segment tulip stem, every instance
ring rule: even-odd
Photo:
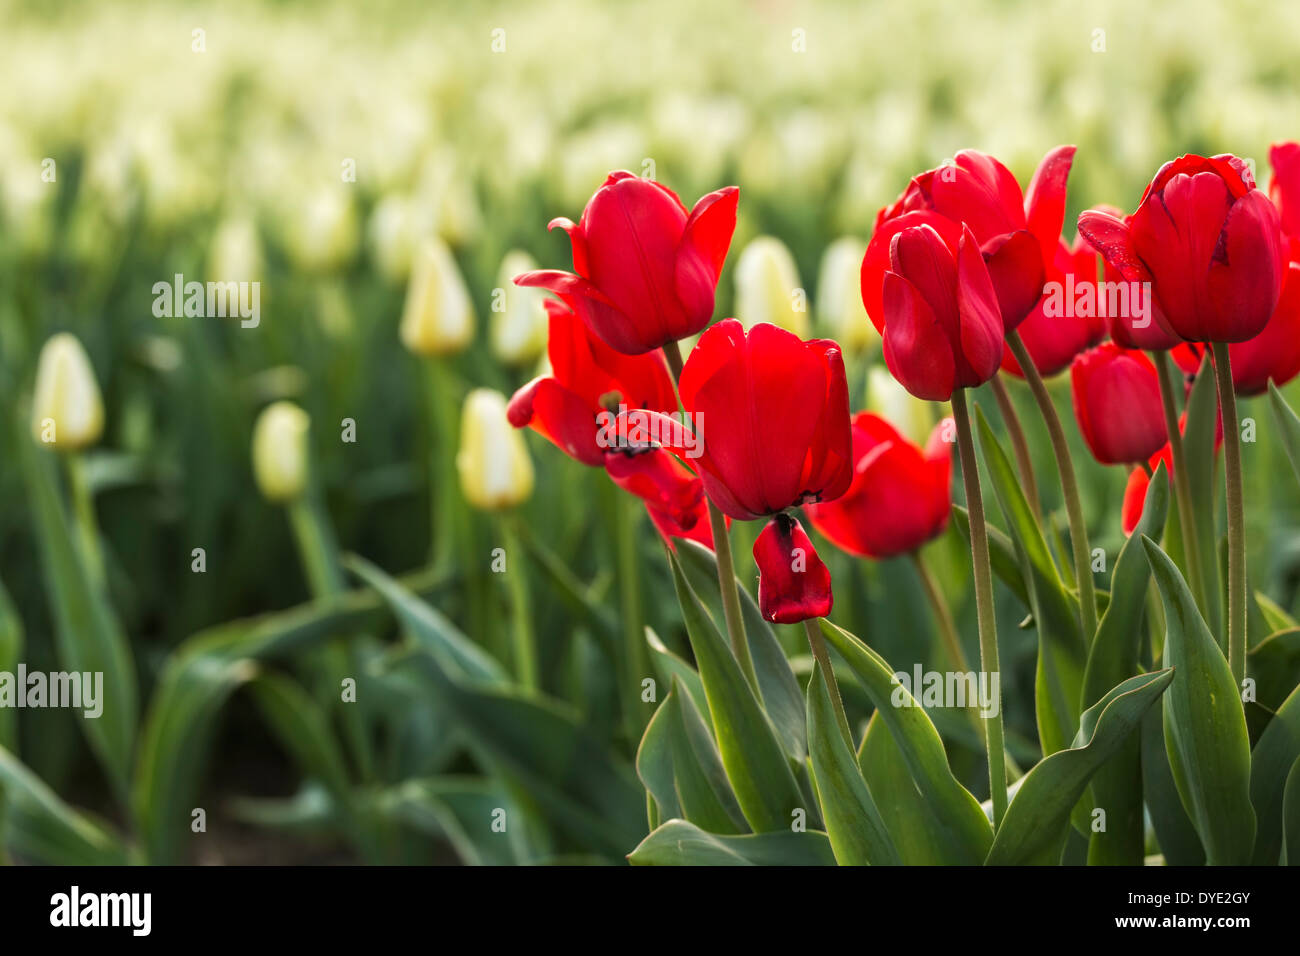
[[[85,462],[80,451],[72,451],[61,456],[64,463],[75,520],[77,535],[87,567],[96,584],[102,587],[106,586],[106,577],[100,531],[95,509],[94,499],[86,469]]]
[[[919,549],[908,554],[917,572],[937,623],[940,636],[952,666],[959,672],[966,673],[972,671],[962,648],[949,605],[935,576],[924,560]],[[978,738],[983,741],[985,734],[983,722],[979,719],[977,703],[972,701],[967,710],[974,723]]]
[[[430,466],[431,560],[436,568],[447,572],[456,562],[458,527],[462,522],[458,516],[464,509],[458,498],[455,459],[458,443],[457,436],[460,405],[449,363],[440,358],[428,360],[423,369],[427,388],[429,425],[432,432]]]
[[[607,483],[614,496],[616,556],[622,611],[624,653],[622,681],[623,691],[617,697],[627,702],[625,717],[631,742],[639,742],[645,728],[646,718],[639,691],[640,681],[651,674],[647,658],[641,588],[640,558],[638,548],[637,522],[642,509],[638,500]]]
[[[511,604],[511,611],[514,660],[516,677],[522,687],[529,693],[536,692],[539,687],[539,673],[538,657],[531,616],[532,612],[524,561],[525,552],[521,545],[514,524],[514,516],[502,516],[500,526],[508,562],[506,574]]]
[[[732,650],[754,690],[758,693],[758,683],[747,640],[740,604],[738,585],[735,575],[733,559],[725,517],[712,501],[706,497],[717,564],[718,577],[725,621]]]
[[[814,658],[826,681],[836,720],[847,744],[852,752],[857,752],[851,727],[848,720],[838,685],[825,641],[821,633],[819,618],[804,619],[805,632]]]
[[[1040,499],[1027,442],[1017,411],[1006,388],[1002,373],[998,372],[991,380],[990,383],[1003,420],[1009,434],[1028,503],[1036,518],[1042,523],[1042,516]]]
[[[1239,694],[1246,670],[1246,559],[1244,533],[1244,512],[1239,428],[1228,344],[1216,342],[1213,346],[1214,364],[1223,423],[1225,462],[1228,545],[1228,658],[1231,672]]]
[[[968,509],[982,671],[989,676],[999,673],[999,657],[989,549],[978,469],[965,390],[959,389],[953,393],[952,404],[957,430],[960,457]],[[987,710],[991,713],[985,719],[985,739],[989,768],[990,792],[995,830],[999,827],[1005,814],[1008,804],[1001,700]]]
[[[1044,382],[1018,333],[1013,330],[1006,339],[1025,376],[1047,426],[1057,464],[1069,524],[1075,571],[1080,600],[1081,621],[1085,646],[1091,646],[1098,624],[1096,604],[1095,583],[1091,569],[1089,540],[1077,482],[1066,437],[1054,404]]]
[[[1202,615],[1207,616],[1206,583],[1200,555],[1200,543],[1196,528],[1194,507],[1184,447],[1178,421],[1178,414],[1172,376],[1173,370],[1166,350],[1156,350],[1152,354],[1157,368],[1166,427],[1171,451],[1173,479],[1180,523],[1183,549],[1195,598]]]

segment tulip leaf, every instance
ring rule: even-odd
[[[1027,607],[1030,603],[1029,594],[1021,568],[1020,562],[1011,539],[1006,533],[986,521],[986,528],[992,571]],[[969,526],[969,512],[964,506],[953,505],[953,518],[960,532],[969,544],[970,537]]]
[[[1271,634],[1249,650],[1247,672],[1256,682],[1256,699],[1259,704],[1271,711],[1276,711],[1294,688],[1300,683],[1300,627],[1290,627]]]
[[[0,746],[0,823],[0,852],[6,846],[25,861],[55,866],[124,865],[133,862],[125,845],[103,824],[70,806],[4,747]]]
[[[1140,743],[1143,794],[1160,850],[1166,863],[1173,866],[1202,866],[1205,861],[1205,853],[1195,828],[1184,807],[1173,776],[1165,743],[1164,716],[1162,708],[1153,708],[1143,716]]]
[[[0,673],[15,673],[24,645],[24,638],[22,622],[1,580],[0,583]],[[9,707],[0,707],[0,746],[16,753],[17,747],[17,710]]]
[[[1261,591],[1256,591],[1254,597],[1260,613],[1271,632],[1300,627],[1299,623],[1284,609]]]
[[[672,735],[675,731],[673,702],[678,691],[675,686],[663,699],[649,720],[637,750],[635,764],[638,776],[655,804],[660,818],[683,817],[675,787],[673,766]]]
[[[687,580],[677,556],[670,553],[669,558],[680,605],[699,670],[722,762],[745,818],[757,832],[787,829],[796,810],[808,809],[775,730],[732,653]]]
[[[1284,831],[1283,845],[1279,861],[1281,865],[1300,866],[1300,759],[1296,760],[1289,772],[1284,790],[1282,811]]]
[[[1079,732],[1069,748],[1044,757],[1021,781],[995,837],[986,862],[990,865],[1050,864],[1058,861],[1067,833],[1071,811],[1085,791],[1093,774],[1112,756],[1137,729],[1144,713],[1174,680],[1172,668],[1150,674],[1137,675],[1122,682],[1081,715]]]
[[[492,780],[473,777],[449,776],[408,780],[382,796],[379,808],[381,812],[416,829],[445,839],[465,865],[514,865],[531,862],[519,834],[522,828],[508,827],[505,835],[492,830],[493,813],[499,808],[507,810],[508,818],[513,816],[512,800],[508,793]]]
[[[803,764],[807,752],[803,695],[771,625],[763,619],[760,609],[747,589],[738,583],[742,614],[764,709],[779,735],[785,751],[797,766]],[[694,541],[677,539],[677,553],[684,573],[694,592],[704,601],[718,604],[706,603],[715,622],[723,621],[718,585],[716,557],[712,551]]]
[[[674,698],[674,733],[671,739],[676,790],[685,818],[710,832],[722,834],[748,832],[748,826],[727,776],[709,727],[689,695],[680,692],[680,685],[674,685],[678,692]]]
[[[827,640],[845,660],[866,690],[899,749],[914,786],[933,816],[937,835],[954,862],[970,865],[983,861],[993,840],[991,825],[976,799],[952,774],[942,740],[925,710],[895,678],[893,670],[880,656],[853,635],[822,618],[820,627]]]
[[[1243,706],[1225,659],[1209,631],[1176,565],[1150,538],[1142,538],[1165,609],[1166,625],[1164,664],[1177,670],[1178,678],[1163,702],[1166,744],[1171,770],[1184,806],[1202,840],[1209,865],[1242,864],[1249,862],[1257,825],[1250,800],[1250,746]]]
[[[319,779],[342,808],[351,808],[352,800],[346,759],[339,748],[337,739],[331,731],[328,718],[313,698],[295,681],[283,675],[262,672],[251,681],[249,688],[268,726],[284,748],[295,760],[304,774]]]
[[[1257,822],[1257,828],[1252,862],[1256,865],[1273,865],[1277,863],[1283,840],[1284,787],[1292,767],[1300,757],[1300,686],[1296,686],[1263,732],[1252,751],[1250,773],[1250,792]]]
[[[818,667],[814,667],[808,689],[808,717],[810,754],[814,781],[827,831],[837,862],[842,865],[900,865],[901,860],[866,784],[856,759],[837,722],[826,681]]]
[[[1110,600],[1091,647],[1084,677],[1081,704],[1086,709],[1102,699],[1109,689],[1139,672],[1139,650],[1144,631],[1142,625],[1150,579],[1150,566],[1141,543],[1142,536],[1158,539],[1167,515],[1169,500],[1169,482],[1162,463],[1156,470],[1146,494],[1141,521],[1121,549],[1112,572]],[[1141,751],[1139,735],[1124,740],[1113,757],[1094,774],[1091,785],[1093,806],[1106,810],[1107,828],[1089,835],[1089,861],[1099,865],[1141,865],[1144,857]]]
[[[836,864],[830,841],[825,833],[812,830],[799,832],[788,829],[745,835],[717,835],[708,833],[691,823],[681,820],[669,820],[646,837],[627,857],[633,865],[735,866],[740,865],[821,866]]]
[[[1285,453],[1298,480],[1300,480],[1300,419],[1286,401],[1276,384],[1270,381],[1269,386],[1270,403]]]
[[[674,680],[680,681],[683,691],[689,695],[697,707],[704,711],[704,716],[707,721],[707,704],[702,683],[694,667],[672,652],[651,628],[646,627],[646,640],[653,653],[652,661],[661,680],[667,685],[671,685]]]
[[[980,445],[996,496],[1012,530],[1011,536],[1029,591],[1029,603],[1038,635],[1035,706],[1042,752],[1052,753],[1065,748],[1077,729],[1080,697],[1086,660],[1086,647],[1094,635],[1082,636],[1077,601],[1067,592],[1038,524],[1026,500],[1017,475],[982,412],[977,408]]]
[[[1218,399],[1215,378],[1207,354],[1196,376],[1186,404],[1186,422],[1183,435],[1184,456],[1187,464],[1191,498],[1197,505],[1194,509],[1194,521],[1199,553],[1206,579],[1203,597],[1206,608],[1205,619],[1210,632],[1226,653],[1226,631],[1223,627],[1222,595],[1220,587],[1216,497],[1220,478],[1216,466],[1216,452],[1219,421]],[[1179,529],[1183,536],[1193,533],[1191,529]]]

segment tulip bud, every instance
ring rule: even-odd
[[[534,482],[533,468],[521,435],[508,421],[506,397],[494,390],[481,388],[472,391],[467,395],[463,409],[460,447],[456,461],[463,495],[472,506],[485,510],[496,511],[519,505],[531,495]]]
[[[451,252],[441,240],[431,238],[426,240],[416,254],[400,327],[402,343],[411,351],[422,356],[454,355],[464,349],[473,339],[475,318],[469,294]]]
[[[390,195],[382,199],[375,207],[367,223],[367,241],[379,272],[391,281],[403,281],[409,277],[411,263],[419,229],[412,201],[402,196]]]
[[[779,240],[772,237],[760,236],[749,243],[742,252],[736,267],[735,278],[736,285],[735,312],[748,329],[759,323],[771,323],[794,333],[802,338],[809,338],[806,291],[801,287],[796,265],[788,248]]]
[[[1157,370],[1143,352],[1123,349],[1108,342],[1077,357],[1072,364],[1071,373],[1074,407],[1080,430],[1093,455],[1103,464],[1131,464],[1146,461],[1162,448],[1168,439]]]
[[[324,189],[307,198],[295,212],[295,216],[290,220],[287,241],[288,250],[297,265],[308,271],[325,272],[340,268],[351,260],[356,250],[359,232],[356,211],[349,193],[341,187]]]
[[[546,350],[548,321],[545,305],[545,296],[540,289],[515,285],[513,281],[514,276],[537,269],[537,263],[525,252],[515,250],[506,254],[497,275],[490,329],[490,343],[493,354],[503,363],[512,366],[524,365],[534,360]]]
[[[210,279],[220,281],[253,282],[261,279],[262,265],[262,248],[257,229],[252,220],[244,215],[222,221],[214,233],[209,251],[207,272]]]
[[[306,488],[308,472],[308,448],[307,439],[311,418],[300,408],[289,401],[279,401],[264,409],[254,427],[252,446],[252,461],[255,480],[263,496],[271,502],[288,503],[298,498]]]
[[[866,249],[866,243],[854,237],[847,236],[836,240],[825,250],[821,263],[817,293],[818,315],[824,330],[847,350],[864,351],[881,340],[867,315],[860,292],[860,268]]]
[[[63,451],[77,450],[98,442],[103,430],[104,412],[100,390],[90,361],[78,339],[70,333],[58,333],[45,342],[39,357],[34,393],[32,428],[36,441],[54,446]]]
[[[913,444],[923,447],[937,420],[935,412],[944,412],[946,404],[929,402],[916,398],[907,391],[887,369],[879,365],[869,367],[867,378],[867,409],[894,424],[898,431]]]

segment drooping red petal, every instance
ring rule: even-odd
[[[691,325],[696,326],[682,336],[692,334],[712,318],[716,286],[734,234],[739,189],[732,185],[708,194],[699,200],[687,220],[676,255],[675,274],[676,294]]]
[[[580,276],[556,270],[537,270],[517,276],[514,281],[518,285],[544,288],[558,295],[571,310],[578,315],[593,333],[619,351],[629,354],[640,354],[658,348],[662,343],[649,336],[613,304],[605,294],[590,281]]]
[[[767,524],[754,543],[753,554],[759,569],[759,601],[761,613],[765,619],[776,623],[791,624],[828,615],[834,605],[830,574],[798,521],[780,513]]]
[[[611,479],[622,489],[642,499],[678,527],[689,531],[699,514],[698,507],[704,496],[703,483],[679,464],[673,457],[663,450],[655,449],[633,453],[610,451],[605,454],[605,468]]]
[[[1068,179],[1076,149],[1074,145],[1061,145],[1048,152],[1037,168],[1026,191],[1025,204],[1027,228],[1038,239],[1043,263],[1053,261],[1064,223]]]
[[[573,458],[589,466],[601,466],[604,461],[604,453],[597,443],[597,429],[593,414],[587,403],[550,377],[542,377],[533,380],[515,393],[507,407],[508,419],[514,427],[531,427]]]
[[[548,225],[548,231],[557,228],[562,229],[568,236],[570,240],[574,271],[581,276],[587,276],[589,270],[585,237],[581,226],[564,217],[555,217]]]

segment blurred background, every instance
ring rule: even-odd
[[[653,175],[687,201],[733,182],[741,187],[739,226],[719,289],[718,316],[734,314],[737,261],[752,238],[777,236],[810,303],[806,329],[840,338],[848,349],[855,410],[866,404],[868,368],[881,363],[852,289],[822,268],[825,251],[840,237],[869,238],[875,215],[918,172],[969,146],[998,155],[1024,183],[1049,147],[1077,143],[1067,220],[1097,202],[1132,209],[1159,163],[1186,151],[1253,156],[1266,182],[1268,143],[1300,136],[1300,5],[1256,2],[840,2],[415,3],[0,3],[0,484],[0,579],[26,636],[21,657],[31,669],[58,669],[51,577],[42,562],[30,480],[20,468],[38,352],[51,334],[69,330],[85,345],[105,399],[104,438],[83,457],[108,563],[106,591],[129,645],[145,721],[167,668],[189,640],[224,624],[310,605],[314,591],[289,519],[257,492],[249,457],[254,420],[269,402],[288,398],[310,413],[314,493],[340,547],[396,575],[426,571],[439,524],[437,451],[425,360],[405,351],[397,334],[415,253],[429,236],[446,243],[469,292],[475,341],[445,365],[454,396],[481,385],[509,393],[539,372],[542,339],[495,332],[494,290],[507,288],[506,254],[520,250],[545,267],[570,268],[566,237],[544,229],[554,215],[574,218],[611,168]],[[25,711],[7,745],[55,795],[149,845],[141,788],[192,787],[209,809],[210,834],[174,850],[173,858],[206,862],[289,862],[394,857],[359,846],[248,695],[234,694],[213,725],[210,758],[167,782],[134,780],[135,798],[123,799],[90,756],[77,719],[62,710]],[[624,507],[607,481],[529,433],[537,487],[516,518],[532,543],[527,567],[545,690],[591,728],[625,777],[637,738],[618,716],[608,618],[627,597],[611,530]],[[366,794],[408,793],[410,781],[456,781],[430,801],[436,820],[408,810],[389,824],[421,833],[411,861],[473,861],[473,839],[449,834],[469,798],[510,800],[533,822],[505,861],[617,856],[604,842],[575,833],[537,793],[456,735],[465,724],[412,692],[370,722],[390,757],[364,776]],[[937,643],[910,567],[851,561],[824,546],[837,582],[837,618],[902,669],[931,655]],[[473,560],[503,537],[495,520],[474,515],[454,561],[420,577],[424,597],[476,643],[507,657],[505,610],[517,599]],[[1266,441],[1245,446],[1254,584],[1292,606],[1300,559],[1296,499],[1289,477],[1273,482],[1281,450]],[[254,330],[229,319],[155,316],[153,285],[184,278],[260,281],[262,319]],[[686,647],[658,541],[643,513],[635,516],[639,605],[668,647]],[[1003,683],[1015,745],[1033,759],[1032,635],[1017,635],[1015,602],[1002,600],[1012,673]],[[1099,467],[1076,441],[1095,546],[1117,549],[1124,473]],[[953,530],[932,546],[974,653],[964,540]],[[1012,388],[1045,475],[1053,474],[1046,440],[1025,388]],[[366,619],[378,655],[393,625]],[[287,652],[273,666],[292,676],[308,666]],[[743,579],[753,579],[743,529],[737,549]],[[398,691],[363,676],[361,696]],[[342,419],[356,421],[356,442],[338,440]],[[206,573],[191,570],[194,547],[206,549]]]

